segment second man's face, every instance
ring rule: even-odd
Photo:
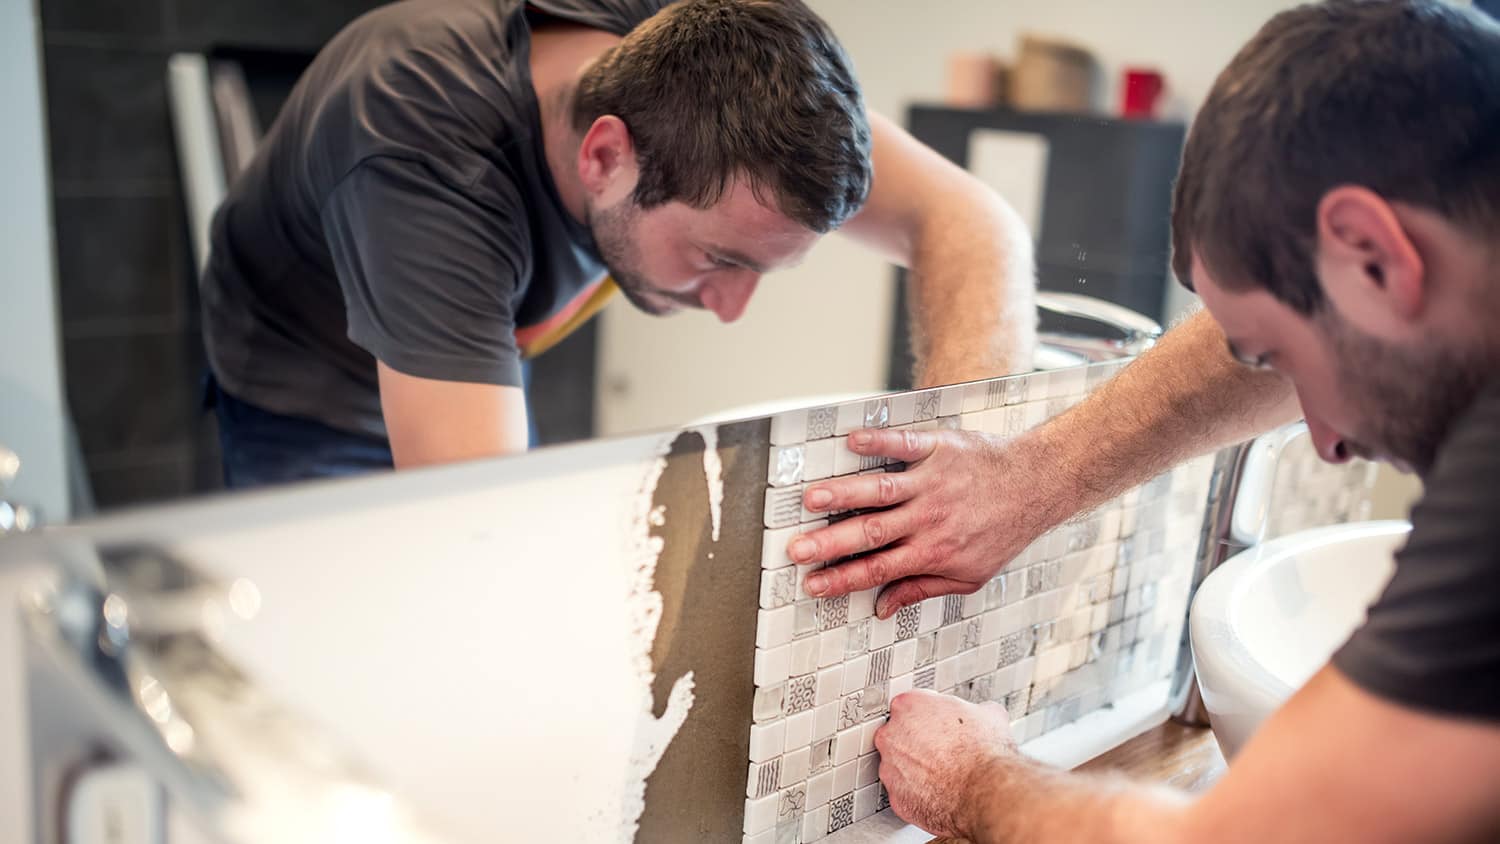
[[[635,307],[654,315],[667,315],[683,308],[701,308],[712,312],[725,324],[742,316],[764,273],[797,265],[820,237],[773,208],[764,206],[747,183],[737,179],[713,207],[701,210],[676,201],[645,210],[627,198],[609,207],[592,209],[588,221],[602,258],[622,291]]]

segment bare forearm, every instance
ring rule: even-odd
[[[1206,312],[1201,312],[1167,333],[1160,343],[1078,406],[1028,435],[1020,445],[1036,449],[1052,468],[1059,498],[1070,511],[1056,514],[1057,520],[1096,506],[1190,458],[1241,441],[1299,417],[1300,411],[1289,382],[1276,374],[1251,371],[1229,356],[1221,330]]]
[[[952,203],[925,223],[913,253],[912,282],[908,287],[916,370],[914,376],[919,386],[943,385],[1030,370],[1036,339],[1035,280],[1031,240],[1024,224],[1008,205],[976,184],[970,203]]]
[[[1162,844],[1179,840],[1190,801],[1185,795],[1170,789],[1137,785],[1121,778],[1080,775],[1050,769],[1015,755],[996,767],[978,786],[969,838],[975,844],[1135,844],[1142,841]]]
[[[1034,270],[1030,232],[1014,210],[989,187],[918,141],[890,120],[872,112],[870,119],[875,180],[866,206],[842,230],[911,273],[910,304],[916,382],[921,386],[936,386],[1030,370],[1035,341]]]

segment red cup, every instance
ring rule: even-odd
[[[1165,81],[1162,73],[1152,70],[1128,68],[1124,70],[1123,114],[1125,118],[1151,119],[1155,117],[1157,104],[1165,88]]]

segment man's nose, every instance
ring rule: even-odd
[[[724,323],[734,322],[743,315],[760,279],[760,274],[746,269],[732,274],[726,274],[714,279],[707,284],[700,295],[700,300],[704,307],[714,313]]]
[[[1325,461],[1336,464],[1347,462],[1352,456],[1341,435],[1319,420],[1309,415],[1305,419],[1309,432],[1318,454]]]

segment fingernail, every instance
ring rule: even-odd
[[[804,584],[805,591],[810,595],[815,597],[820,596],[825,592],[827,585],[827,577],[821,574],[813,574],[808,576]]]
[[[851,433],[849,440],[852,447],[865,447],[870,445],[873,440],[872,435],[866,431]]]
[[[795,562],[804,562],[810,559],[815,550],[815,545],[811,540],[801,539],[796,539],[789,544],[788,549],[788,556]]]
[[[832,493],[823,489],[817,489],[808,494],[807,501],[809,509],[815,510],[824,508],[831,504],[832,498]]]

